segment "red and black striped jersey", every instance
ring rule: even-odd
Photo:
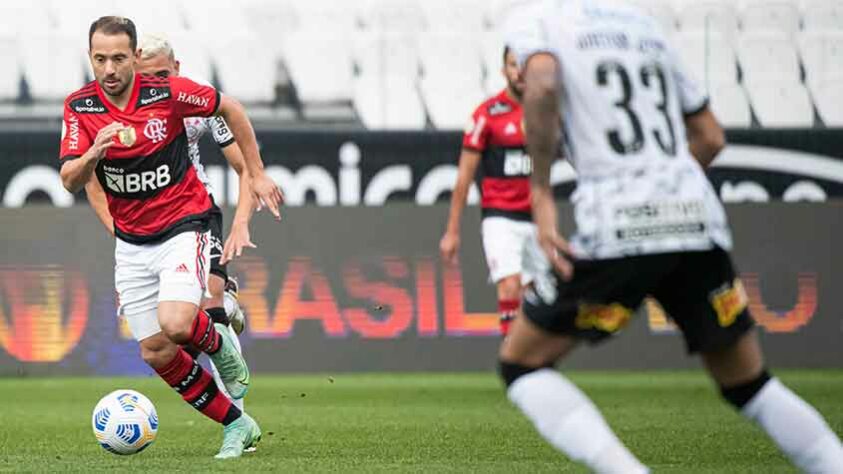
[[[215,115],[220,103],[220,93],[211,86],[201,85],[182,77],[160,78],[136,73],[129,102],[123,111],[108,101],[98,83],[93,81],[65,99],[60,157],[62,161],[83,155],[92,145],[99,130],[116,121],[127,126],[114,139],[115,143],[97,165],[96,176],[106,193],[117,236],[127,242],[138,244],[164,240],[180,232],[205,230],[212,203],[191,162],[188,151],[188,141],[184,126],[184,118]]]
[[[484,217],[501,216],[519,220],[531,220],[530,185],[529,177],[532,171],[532,161],[526,152],[523,125],[523,112],[520,104],[509,97],[505,89],[497,95],[485,101],[475,110],[470,123],[466,128],[463,140],[463,148],[482,153],[481,170],[481,204]]]

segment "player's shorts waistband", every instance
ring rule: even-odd
[[[500,217],[523,222],[528,222],[532,221],[532,215],[530,211],[516,211],[493,208],[482,208],[482,218],[495,217]]]

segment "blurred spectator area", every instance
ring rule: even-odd
[[[475,105],[504,86],[501,70],[503,45],[497,27],[508,8],[518,8],[518,0],[245,0],[234,2],[218,0],[148,0],[141,2],[109,0],[0,1],[0,56],[5,60],[0,76],[0,121],[57,119],[61,114],[61,100],[92,77],[86,56],[88,27],[93,20],[108,13],[127,16],[136,22],[139,31],[169,34],[184,74],[204,78],[246,104],[255,120],[286,126],[348,126],[375,129],[462,129]],[[674,42],[686,64],[710,93],[712,109],[728,127],[838,127],[843,125],[843,0],[630,0],[653,14]]]

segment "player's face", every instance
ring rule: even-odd
[[[91,39],[90,59],[96,80],[106,94],[116,97],[122,96],[126,91],[132,79],[137,58],[136,53],[131,49],[129,36],[125,34],[106,35],[100,32],[95,32]]]
[[[142,74],[147,74],[165,78],[173,76],[178,76],[179,72],[179,63],[172,57],[165,54],[158,54],[148,58],[141,58],[138,62],[138,72]]]
[[[506,56],[503,69],[503,73],[506,79],[509,90],[518,97],[520,97],[524,90],[524,83],[521,77],[520,70],[518,66],[515,54],[509,51]]]

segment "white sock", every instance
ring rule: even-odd
[[[231,400],[234,405],[242,411],[244,411],[244,399],[233,400],[226,389],[217,369],[213,363],[213,361],[211,361],[212,374],[216,384],[220,391]],[[226,326],[232,337],[232,339],[238,352],[242,353],[241,345],[238,336],[231,326]]]
[[[226,315],[230,318],[236,311],[239,307],[239,303],[237,299],[227,293],[223,293],[223,305]]]
[[[558,372],[551,369],[542,369],[522,376],[515,380],[508,389],[508,397],[532,422],[538,431],[549,443],[575,461],[581,462],[597,473],[621,473],[625,474],[648,473],[649,471],[621,442],[614,434],[592,402],[572,383]]]
[[[743,407],[742,413],[759,424],[773,440],[794,465],[805,472],[812,473],[843,473],[843,447],[839,439],[815,409],[786,387],[778,379],[773,378]]]

